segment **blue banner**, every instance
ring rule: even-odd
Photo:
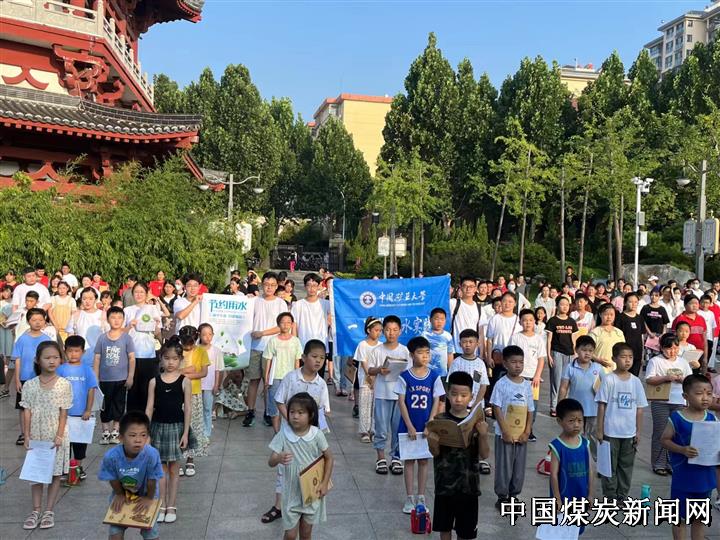
[[[449,325],[449,298],[450,275],[443,276],[408,279],[365,280],[337,279],[333,280],[333,293],[337,354],[344,356],[352,356],[359,342],[365,338],[364,323],[367,317],[371,316],[381,319],[389,315],[397,315],[402,321],[402,330],[400,341],[405,344],[412,338],[430,329],[429,317],[432,309],[441,306],[448,314],[447,320]]]

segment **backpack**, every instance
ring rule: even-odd
[[[455,320],[460,308],[460,305],[462,301],[461,299],[457,299],[456,304],[451,316],[451,327],[450,332],[452,336],[454,336],[455,326]],[[482,307],[478,302],[474,302],[476,306],[478,311],[479,321],[482,320]]]

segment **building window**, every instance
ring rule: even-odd
[[[678,46],[680,46],[682,43],[682,36],[677,36],[675,41],[675,45]]]
[[[666,43],[666,49],[665,53],[670,52],[673,50],[673,43],[674,42],[670,41]]]
[[[666,36],[672,36],[674,32],[674,28],[669,28],[666,32]]]
[[[676,28],[676,31],[681,31],[683,28],[683,23],[681,22],[682,23],[678,23],[675,28]]]
[[[694,21],[691,20],[687,21],[687,26],[688,28],[692,28],[693,26],[693,22]]]
[[[693,41],[693,36],[690,34],[688,34],[687,37],[687,43],[692,43]]]
[[[662,59],[660,58],[656,58],[654,61],[657,69],[661,69],[662,68],[661,61],[662,63]]]
[[[670,55],[665,57],[665,67],[668,68],[672,67],[673,63],[673,57]]]

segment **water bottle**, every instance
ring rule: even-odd
[[[67,485],[73,486],[78,484],[79,480],[78,469],[78,461],[74,458],[70,460],[68,476],[67,477]]]
[[[424,533],[427,529],[427,512],[426,507],[422,504],[418,504],[416,507],[416,514],[418,517],[418,528],[421,533]]]
[[[651,506],[650,499],[649,501],[651,494],[651,486],[647,484],[643,484],[641,487],[641,491],[640,498],[643,499],[647,498],[649,500],[645,502],[642,505],[647,507]]]

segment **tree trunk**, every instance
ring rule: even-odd
[[[614,235],[615,245],[615,250],[614,254],[615,258],[615,273],[616,279],[622,278],[622,248],[621,239],[622,235],[619,215],[617,210],[615,210],[613,216]]]
[[[492,259],[490,276],[490,280],[494,280],[494,276],[496,265],[498,251],[501,235],[504,217],[505,210],[507,202],[507,184],[506,189],[503,198],[496,237],[493,255]]]
[[[587,212],[589,197],[589,187],[593,172],[593,153],[590,154],[589,173],[586,184],[583,202],[583,207],[581,223],[580,245],[578,269],[578,277],[582,282],[582,277],[584,262],[584,253],[585,239],[587,216]]]
[[[582,216],[581,221],[580,244],[579,251],[578,274],[579,279],[582,281],[582,277],[584,262],[584,256],[585,240],[587,216],[587,212],[589,195],[589,186],[586,186],[584,195]]]
[[[420,230],[420,244],[419,267],[419,272],[424,274],[424,244],[425,240],[424,233],[424,223],[421,223]]]
[[[527,196],[528,198],[527,191],[525,191],[523,199],[522,215],[521,236],[519,262],[518,274],[523,274],[524,267],[525,243],[526,228],[527,218]]]
[[[612,280],[615,280],[615,268],[613,262],[613,252],[612,229],[612,220],[608,216],[607,238],[608,244],[608,265],[609,274]]]
[[[533,215],[530,220],[529,228],[527,236],[528,240],[529,243],[533,243],[535,242],[537,227],[537,217]]]
[[[619,273],[622,277],[623,258],[624,222],[624,194],[621,192],[620,201],[619,226],[619,239],[617,240],[618,246],[616,249],[617,253],[616,260],[616,266],[617,264],[619,269]]]
[[[395,221],[394,211],[391,218],[390,239],[390,248],[389,252],[390,268],[389,275],[392,276],[396,274],[396,259],[395,240],[396,238]]]
[[[563,167],[561,174],[560,191],[561,206],[560,209],[560,250],[561,258],[560,262],[561,266],[560,271],[561,278],[562,280],[565,274],[566,262],[565,230],[565,191],[564,187],[565,175],[565,171]]]
[[[416,220],[413,220],[412,227],[412,235],[411,258],[412,256],[411,263],[411,277],[415,279],[415,258],[416,236]]]

